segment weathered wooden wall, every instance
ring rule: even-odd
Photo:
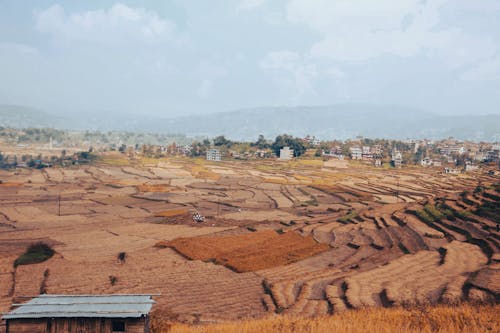
[[[8,333],[112,333],[112,323],[113,319],[89,318],[61,318],[49,319],[44,318],[40,319],[17,319],[8,321]],[[125,333],[143,333],[147,331],[145,318],[138,318],[136,319],[125,319]]]
[[[11,320],[7,321],[7,325],[8,333],[46,333],[46,320],[36,319],[22,319],[18,320]]]

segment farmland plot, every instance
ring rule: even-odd
[[[441,174],[432,169],[376,169],[343,161],[342,166],[318,160],[302,160],[285,163],[242,161],[214,165],[198,159],[129,160],[121,155],[109,155],[96,165],[38,170],[0,171],[0,310],[5,311],[16,297],[45,291],[49,293],[159,293],[157,307],[175,315],[182,321],[199,322],[263,316],[272,312],[304,316],[322,315],[368,305],[379,306],[428,302],[489,301],[498,295],[498,263],[500,259],[500,233],[496,230],[498,195],[494,185],[498,180],[486,174],[459,177]],[[13,261],[32,243],[40,240],[48,243],[57,253],[46,262],[13,269]],[[195,212],[205,216],[205,222],[195,222],[191,216]],[[479,179],[484,189],[477,187]]]

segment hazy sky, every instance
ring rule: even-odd
[[[0,103],[29,105],[48,110],[127,112],[139,112],[169,115],[222,111],[246,107],[288,105],[318,105],[342,103],[367,103],[404,105],[447,114],[460,113],[500,113],[500,0],[252,0],[230,1],[204,0],[90,1],[0,0]]]

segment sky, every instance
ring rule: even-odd
[[[24,105],[60,112],[102,112],[170,116],[217,112],[265,106],[321,105],[355,103],[407,106],[441,114],[500,114],[500,0],[210,0],[78,1],[0,0],[0,103]]]

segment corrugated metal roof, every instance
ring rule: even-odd
[[[28,302],[20,305],[18,308],[3,316],[4,319],[40,318],[73,317],[122,318],[137,318],[148,314],[154,302],[150,295],[121,295],[41,295],[32,299]]]

